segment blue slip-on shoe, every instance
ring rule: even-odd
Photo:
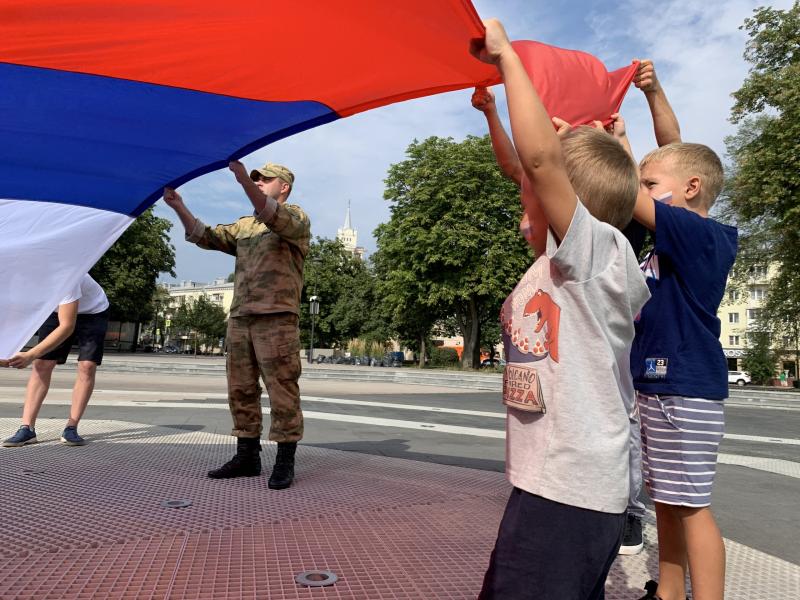
[[[13,436],[3,441],[2,446],[5,447],[20,447],[29,444],[37,443],[37,437],[34,429],[32,429],[27,425],[22,425]]]
[[[78,434],[77,430],[77,426],[67,426],[63,431],[60,440],[64,444],[72,446],[81,446],[85,444],[85,440]]]

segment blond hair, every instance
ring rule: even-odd
[[[640,169],[644,169],[648,164],[657,162],[668,164],[668,168],[681,178],[699,177],[701,182],[697,200],[705,209],[710,209],[713,205],[721,191],[724,183],[724,175],[721,160],[715,152],[705,145],[693,143],[672,143],[653,150],[644,157],[640,164]]]
[[[562,150],[568,176],[577,195],[582,203],[594,217],[619,229],[624,228],[631,220],[639,186],[638,176],[635,163],[619,142],[607,133],[589,126],[581,126],[572,130],[562,138]]]

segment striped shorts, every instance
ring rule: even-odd
[[[641,424],[643,478],[652,501],[668,504],[695,507],[709,506],[716,467],[718,449],[724,433],[724,420],[723,401],[677,396],[656,396],[637,393]]]

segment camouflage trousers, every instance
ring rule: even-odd
[[[228,319],[227,338],[227,372],[229,405],[233,420],[233,436],[245,438],[259,438],[262,432],[261,388],[259,384],[259,375],[263,380],[269,397],[271,423],[269,431],[269,440],[279,442],[296,442],[303,437],[303,416],[301,412],[298,379],[301,373],[298,316],[290,313],[279,314],[232,317]]]

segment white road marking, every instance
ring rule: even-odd
[[[226,394],[203,394],[195,392],[135,391],[106,389],[96,391],[91,403],[95,406],[104,406],[176,408],[203,409],[228,409],[227,403],[173,402],[158,401],[165,397],[193,399],[227,399]],[[303,410],[304,414],[307,418],[388,427],[502,439],[506,436],[504,430],[430,423],[416,421]],[[387,408],[444,414],[454,414],[502,419],[506,416],[504,412],[482,411],[441,407],[310,396],[301,396],[302,401],[308,403],[322,403],[371,407],[376,409]],[[735,434],[727,433],[724,439],[729,440],[784,445],[800,446],[800,439]],[[68,398],[72,390],[68,388],[51,388],[51,395],[64,395],[63,399],[48,398],[47,405],[70,405]],[[16,389],[10,397],[1,397],[4,391],[0,390],[0,403],[21,404]],[[142,400],[125,400],[108,398],[113,395],[142,397]],[[265,407],[263,412],[268,415],[269,409]],[[265,406],[268,401],[265,396]]]
[[[781,459],[756,457],[740,455],[726,454],[723,453],[718,455],[718,462],[722,464],[741,466],[772,473],[795,478],[800,478],[800,463]]]
[[[442,413],[505,419],[507,413],[503,412],[482,411],[444,407],[408,404],[311,396],[302,395],[300,399],[304,402],[319,402],[344,405],[362,406]],[[175,392],[98,389],[93,392],[92,405],[102,405],[97,400],[104,401],[106,396],[143,396],[142,402],[154,403],[153,405],[164,406],[165,402],[160,402],[160,398],[201,399],[214,399],[227,400],[227,394],[218,394]],[[50,393],[62,393],[71,394],[73,390],[65,388],[51,388]],[[19,403],[19,399],[16,395],[13,400],[0,398],[0,403],[13,401]],[[262,395],[262,399],[268,403],[267,395]],[[189,402],[181,404],[189,407]]]
[[[794,445],[800,445],[800,439],[783,438],[734,434],[725,433],[724,438],[726,440],[747,441],[763,443]]]

